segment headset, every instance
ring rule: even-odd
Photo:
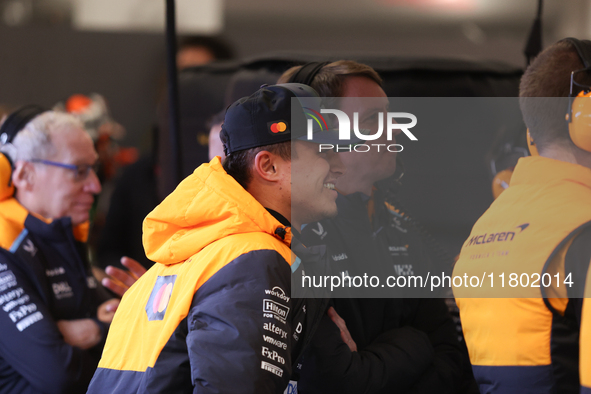
[[[566,117],[570,138],[577,147],[586,151],[591,152],[591,102],[589,98],[591,97],[591,86],[581,84],[575,81],[575,75],[579,73],[591,71],[591,41],[587,40],[580,40],[573,38],[567,38],[561,41],[567,41],[574,46],[584,66],[584,69],[573,71],[571,75],[568,111]],[[582,89],[579,93],[575,95],[574,90],[574,85]]]
[[[18,133],[34,118],[40,114],[48,110],[37,105],[27,105],[17,110],[9,115],[0,127],[0,146],[11,144]],[[12,173],[14,166],[10,158],[7,154],[0,152],[0,200],[3,200],[14,195],[14,186],[12,183]]]
[[[310,62],[305,64],[301,66],[299,70],[292,75],[287,83],[298,83],[310,86],[312,83],[316,75],[321,71],[323,67],[331,62],[325,61],[327,62]]]
[[[288,83],[299,83],[304,84],[310,86],[314,80],[315,76],[321,71],[323,67],[331,63],[332,62],[327,61],[325,62],[310,62],[305,64],[300,67],[300,69],[293,74],[288,81]],[[396,157],[396,183],[400,181],[404,174],[404,164],[399,154]]]

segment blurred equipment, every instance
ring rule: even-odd
[[[66,24],[70,22],[71,8],[71,0],[0,0],[0,23],[11,27],[33,25],[53,25]]]
[[[138,153],[137,149],[132,147],[128,148],[120,147],[116,141],[122,139],[125,134],[125,128],[114,120],[111,116],[104,97],[97,93],[93,93],[89,95],[75,94],[69,97],[65,102],[61,102],[56,105],[55,109],[70,113],[82,121],[84,127],[94,141],[96,149],[99,155],[100,168],[98,176],[102,183],[114,178],[118,168],[132,163],[136,161],[138,157]]]
[[[526,66],[530,64],[533,59],[541,52],[543,48],[542,37],[542,21],[541,21],[543,9],[543,0],[538,0],[538,4],[537,13],[530,31],[526,45],[524,49],[524,54],[526,58]]]
[[[79,118],[83,123],[85,128],[92,138],[96,142],[101,134],[106,134],[117,140],[121,139],[125,133],[125,129],[111,118],[104,98],[100,94],[93,93],[87,96],[82,94],[76,94],[69,97],[65,103],[65,110]]]
[[[83,30],[162,32],[165,27],[165,1],[161,0],[74,0],[73,24],[77,28]],[[184,34],[217,34],[223,29],[223,4],[221,0],[176,0],[178,31]]]
[[[503,191],[509,187],[511,176],[519,158],[529,156],[528,147],[528,140],[526,138],[524,125],[520,124],[510,128],[503,128],[498,131],[491,149],[487,155],[490,167],[489,168],[492,179],[492,193],[495,200]]]

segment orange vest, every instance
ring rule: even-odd
[[[542,384],[537,392],[545,392],[547,385],[553,386],[552,365],[552,327],[555,317],[545,303],[544,297],[553,297],[546,300],[559,314],[564,314],[568,302],[565,281],[581,281],[585,278],[566,278],[564,272],[564,257],[571,242],[562,243],[566,239],[570,239],[580,226],[591,220],[591,170],[581,166],[538,156],[520,159],[513,175],[510,186],[490,207],[477,222],[463,248],[452,275],[480,278],[481,287],[453,287],[459,309],[464,333],[476,379],[482,387],[496,387],[499,391],[522,388],[535,391],[536,384]],[[544,288],[542,281],[553,284],[550,288]],[[524,369],[520,367],[546,367]]]

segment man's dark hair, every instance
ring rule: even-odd
[[[549,47],[537,56],[525,72],[520,82],[520,105],[525,123],[529,130],[531,135],[539,149],[543,149],[549,145],[554,144],[565,146],[574,146],[569,136],[567,124],[565,118],[568,111],[568,100],[570,85],[571,72],[585,68],[574,46],[569,41],[561,41]],[[586,72],[577,74],[577,82],[586,85],[591,85],[591,73]],[[574,95],[582,89],[574,86]]]
[[[255,158],[258,153],[262,151],[266,151],[278,155],[285,160],[291,160],[291,141],[287,141],[281,143],[263,146],[244,150],[232,153],[225,158],[223,162],[223,169],[238,182],[244,189],[248,190],[248,186],[252,178],[252,170]],[[227,139],[225,133],[220,133],[220,138],[225,146]]]
[[[204,47],[211,53],[216,60],[230,60],[234,58],[234,51],[231,45],[224,39],[218,36],[207,36],[195,35],[193,36],[185,36],[179,39],[177,51],[180,51],[186,48],[195,47]]]

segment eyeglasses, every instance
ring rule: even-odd
[[[80,165],[68,164],[46,160],[37,159],[33,159],[29,162],[42,164],[64,168],[70,170],[74,172],[74,181],[81,181],[85,180],[88,176],[91,170],[95,172],[95,175],[98,171],[99,163],[91,164],[93,165],[84,164]]]

